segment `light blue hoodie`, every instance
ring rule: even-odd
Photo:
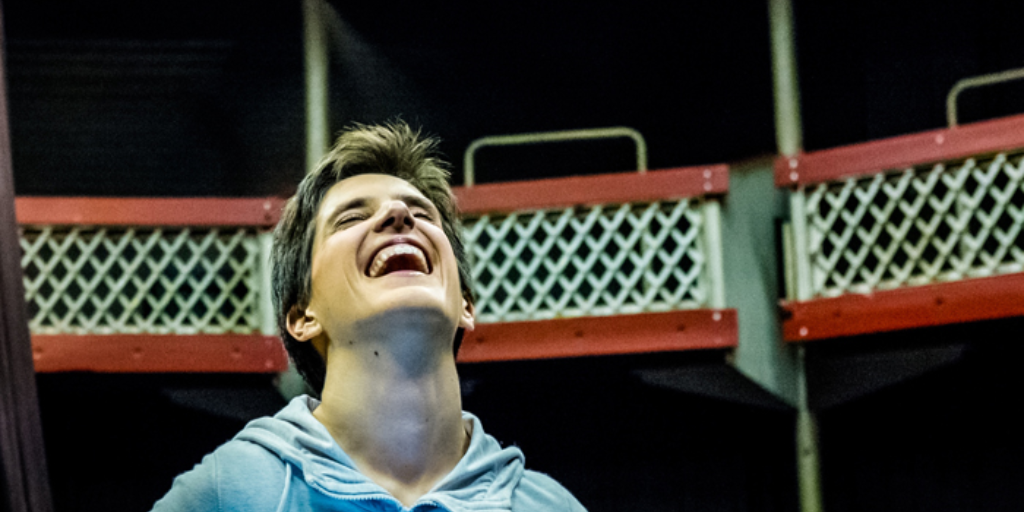
[[[206,456],[195,468],[175,478],[171,491],[153,506],[156,512],[185,511],[312,511],[316,510],[405,511],[496,512],[585,511],[582,505],[563,487],[550,477],[524,468],[524,454],[516,447],[502,448],[496,440],[484,432],[478,418],[464,411],[463,418],[472,423],[472,437],[468,450],[456,467],[409,510],[386,491],[357,470],[353,462],[311,413],[320,402],[308,396],[299,396],[274,416],[253,420],[233,439]]]

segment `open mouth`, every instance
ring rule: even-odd
[[[431,269],[427,258],[421,249],[411,244],[400,243],[385,247],[376,254],[366,270],[366,276],[373,278],[379,277],[390,273],[402,271],[411,271],[429,274]]]

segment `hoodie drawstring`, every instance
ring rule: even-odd
[[[292,465],[288,463],[285,463],[285,478],[284,485],[280,500],[275,512],[283,512],[285,509],[287,498],[289,494],[291,478],[292,469]]]

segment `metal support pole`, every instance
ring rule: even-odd
[[[823,510],[820,476],[820,470],[816,416],[809,408],[807,395],[805,365],[805,346],[798,346],[798,365],[800,376],[798,383],[799,402],[797,415],[796,436],[797,462],[801,512],[819,512]]]
[[[0,11],[0,490],[0,510],[14,512],[51,512],[53,508],[38,399],[22,269],[20,263],[21,253],[15,208],[15,198],[8,116],[4,45],[5,35],[3,15]]]
[[[271,265],[272,233],[268,231],[259,233],[257,237],[259,261],[258,266],[259,271],[258,280],[258,315],[260,332],[264,335],[275,335],[277,330],[275,314],[273,310],[272,297]]]
[[[791,267],[786,269],[792,276],[794,287],[795,296],[789,297],[798,300],[807,300],[813,297],[813,277],[808,250],[809,246],[809,228],[807,222],[805,194],[801,189],[790,194],[790,207],[791,219],[790,230],[792,242],[791,248]]]
[[[772,61],[775,107],[775,120],[777,144],[780,154],[786,156],[796,155],[802,149],[802,136],[801,113],[794,42],[793,19],[791,0],[769,0],[770,31],[772,52]]]
[[[312,172],[330,144],[328,112],[328,50],[325,20],[330,6],[323,0],[302,0],[304,38],[306,141],[306,172]],[[270,277],[270,233],[260,235],[261,277],[260,329],[263,334],[276,334],[276,324],[270,301],[271,286]],[[287,400],[306,392],[305,384],[289,357],[289,369],[278,375],[277,388]]]
[[[795,156],[802,150],[802,130],[794,39],[793,8],[790,0],[769,0],[769,9],[775,108],[775,121],[778,152],[784,156]],[[808,405],[804,347],[799,346],[797,367],[798,407],[795,431],[800,504],[802,512],[822,512],[823,506],[820,479],[819,451],[815,416]],[[803,191],[793,191],[791,197],[794,208],[792,214],[794,244],[798,250],[795,255],[797,299],[807,299],[810,282],[807,270],[807,258],[801,249],[806,247],[806,227],[803,216]]]
[[[329,143],[328,102],[328,54],[325,24],[326,9],[331,8],[322,0],[303,0],[302,7],[303,12],[306,114],[306,171],[310,172],[322,157]]]
[[[713,198],[707,198],[703,205],[705,254],[707,258],[706,265],[706,274],[708,278],[709,287],[708,306],[717,309],[726,307],[721,232],[720,207],[718,200]]]

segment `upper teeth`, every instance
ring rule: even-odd
[[[423,253],[418,247],[407,244],[395,244],[387,247],[378,252],[371,265],[368,273],[370,277],[378,277],[385,268],[388,260],[392,257],[399,255],[415,255],[420,261],[420,265],[422,269],[427,270],[426,258]]]

